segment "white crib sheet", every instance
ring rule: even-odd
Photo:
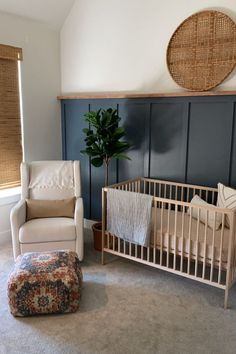
[[[189,251],[189,240],[191,246],[190,250],[191,258],[195,257],[197,253],[197,220],[192,217],[191,234],[189,239],[189,227],[190,217],[186,212],[184,215],[184,225],[183,232],[184,240],[183,245],[184,257],[188,257]],[[168,234],[169,236],[169,252],[173,254],[175,249],[175,211],[170,209],[169,227],[168,231],[168,210],[163,209],[163,217],[162,238],[163,250],[167,252],[168,246]],[[177,213],[176,238],[176,253],[181,256],[182,250],[182,212],[178,211]],[[213,230],[209,227],[207,227],[206,248],[206,261],[210,264],[213,254]],[[205,224],[201,222],[199,224],[199,231],[198,254],[199,260],[204,257]],[[225,227],[223,233],[222,261],[226,263],[228,255],[229,229]],[[156,215],[157,228],[155,244],[156,248],[160,249],[161,245],[161,209],[157,207],[157,217]],[[214,260],[214,262],[218,262],[220,259],[221,229],[215,231]],[[152,221],[151,244],[153,247],[154,243],[154,229],[155,211],[153,207],[152,212]]]

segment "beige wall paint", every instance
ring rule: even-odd
[[[0,43],[5,44],[22,47],[24,59],[21,66],[22,70],[23,111],[24,133],[24,148],[26,161],[38,160],[57,159],[61,159],[61,138],[60,115],[60,103],[55,99],[60,91],[60,48],[59,32],[51,29],[46,25],[16,16],[5,14],[0,12]],[[10,239],[10,210],[19,198],[19,195],[13,198],[5,198],[0,196],[0,244]]]
[[[185,18],[198,11],[208,8],[222,11],[229,15],[236,21],[236,0],[118,0],[76,0],[74,5],[63,26],[61,32],[61,93],[92,91],[114,91],[118,90],[151,91],[181,91],[172,79],[168,72],[165,59],[167,46],[170,38],[176,28]],[[221,85],[218,89],[235,89],[236,85],[236,71]]]
[[[60,110],[60,105],[56,98],[60,90],[60,48],[59,32],[51,29],[46,25],[20,17],[6,14],[0,12],[0,43],[5,44],[22,47],[24,59],[21,65],[22,71],[23,118],[24,126],[24,148],[26,161],[50,159],[61,159],[61,154]]]

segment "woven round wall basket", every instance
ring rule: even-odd
[[[171,76],[178,85],[187,89],[195,91],[204,91],[209,90],[220,84],[233,70],[236,64],[236,25],[233,20],[223,13],[216,11],[203,11],[195,14],[186,19],[176,30],[170,39],[167,50],[167,65]]]

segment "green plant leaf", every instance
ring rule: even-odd
[[[100,109],[96,111],[87,112],[84,116],[85,116],[85,121],[88,122],[89,126],[88,128],[84,128],[83,131],[85,135],[85,149],[80,152],[91,157],[91,161],[92,165],[96,167],[100,167],[105,161],[107,166],[112,158],[121,159],[130,159],[125,153],[130,146],[130,145],[127,141],[123,140],[125,134],[125,130],[122,126],[118,126],[121,119],[118,115],[117,109],[110,108],[106,109]]]
[[[132,159],[125,154],[114,154],[113,157],[117,159],[125,159],[130,160]]]
[[[103,164],[103,159],[100,157],[95,158],[91,159],[91,162],[93,166],[98,167],[102,166]]]

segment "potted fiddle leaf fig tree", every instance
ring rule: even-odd
[[[86,148],[80,152],[87,155],[89,155],[92,166],[99,167],[104,166],[105,170],[104,186],[107,186],[109,182],[109,164],[112,159],[130,159],[126,154],[127,149],[131,146],[128,142],[124,140],[125,133],[125,129],[119,125],[121,118],[119,117],[117,109],[108,108],[110,109],[100,109],[97,111],[92,111],[85,114],[85,121],[88,122],[89,128],[84,128]],[[94,242],[94,248],[101,251],[101,222],[93,224]]]

